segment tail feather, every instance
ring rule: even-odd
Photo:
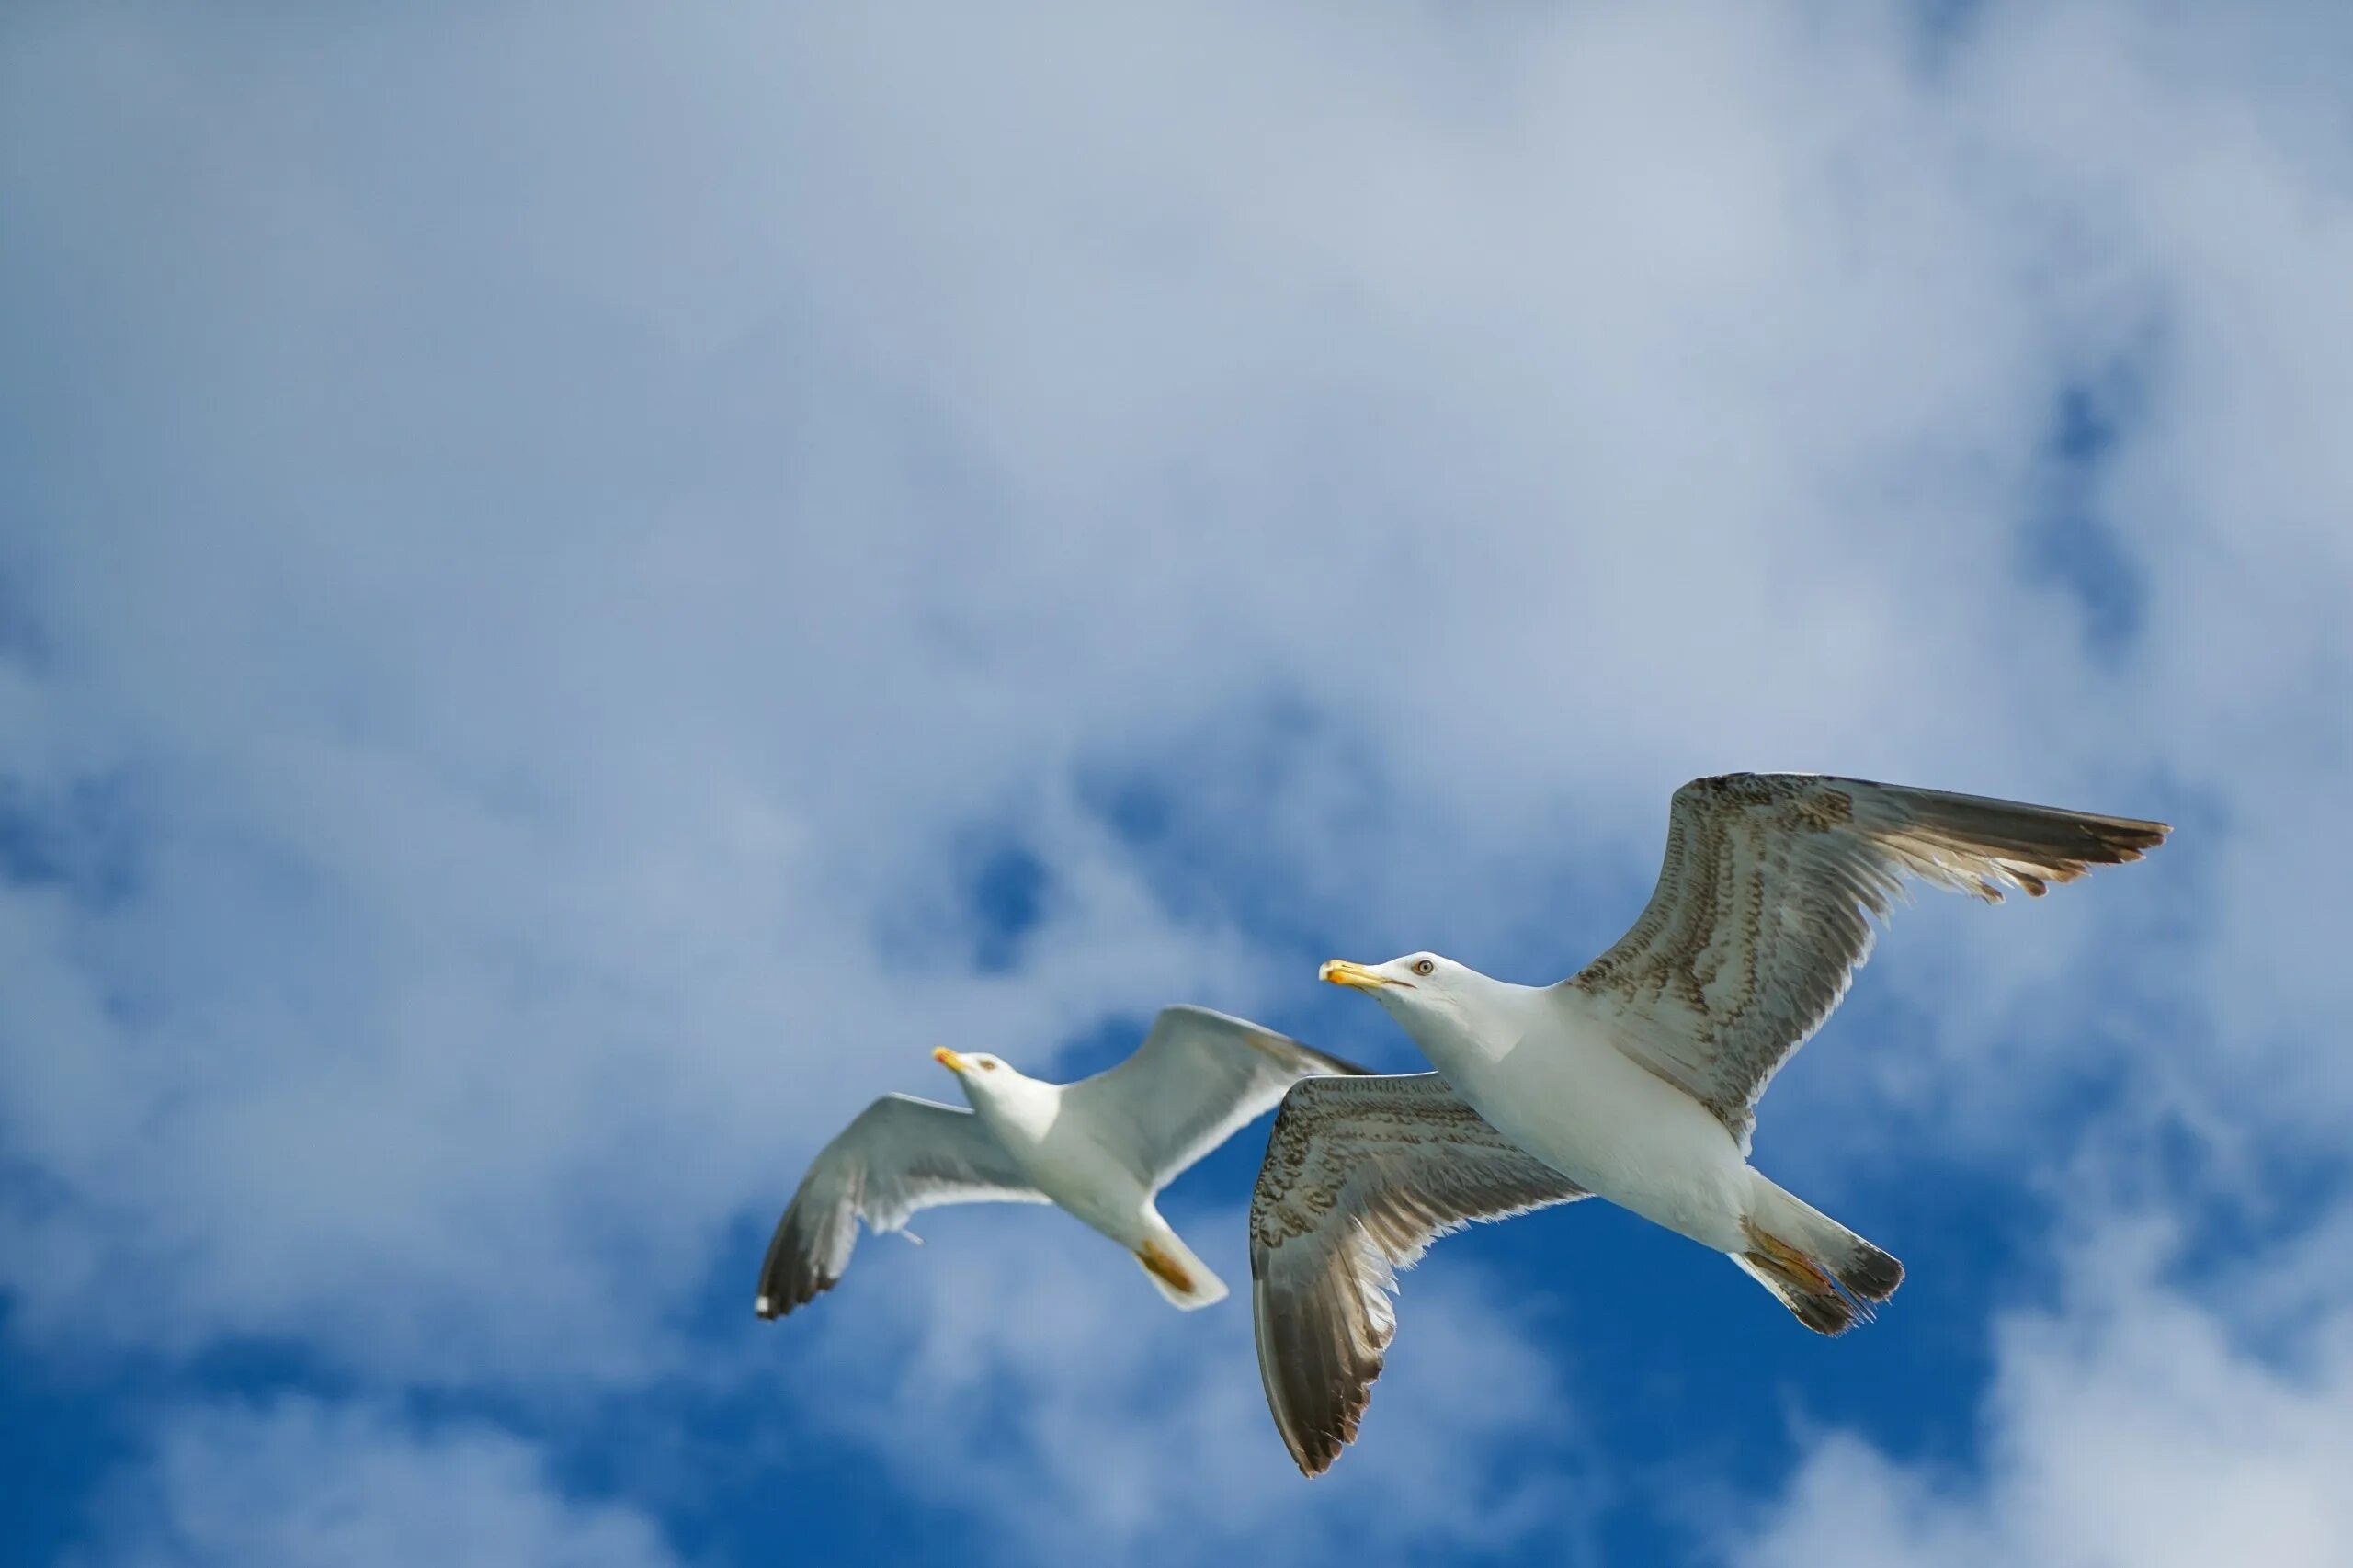
[[[1733,1256],[1734,1262],[1772,1293],[1809,1329],[1834,1336],[1874,1317],[1874,1308],[1893,1296],[1904,1276],[1902,1265],[1893,1256],[1759,1176],[1745,1228],[1750,1249]]]
[[[1792,1269],[1775,1261],[1762,1250],[1731,1255],[1733,1262],[1774,1295],[1806,1328],[1832,1337],[1842,1334],[1860,1321],[1869,1321],[1869,1309],[1840,1292],[1829,1276],[1808,1269]]]
[[[1173,1230],[1164,1226],[1135,1249],[1134,1255],[1148,1277],[1164,1296],[1180,1310],[1190,1311],[1212,1305],[1228,1295],[1228,1286],[1205,1265]]]

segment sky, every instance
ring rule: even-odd
[[[2353,1051],[2339,823],[2353,794],[2353,18],[2340,6],[2003,0],[1362,6],[187,6],[35,0],[0,9],[0,1552],[9,1563],[692,1564],[901,1561],[1812,1565],[2353,1563]],[[1243,1307],[1170,1313],[1131,1264],[1047,1210],[961,1208],[864,1244],[838,1290],[781,1324],[749,1311],[765,1236],[815,1150],[878,1093],[949,1094],[936,1043],[1071,1077],[1118,1061],[1164,1003],[1205,1003],[1389,1071],[1418,1060],[1378,1008],[1313,981],[1317,961],[1437,949],[1505,978],[1549,983],[1614,940],[1648,892],[1675,785],[1730,768],[1825,770],[2168,820],[2176,837],[2150,860],[1997,910],[1924,893],[1761,1108],[1758,1167],[1905,1260],[1906,1288],[1870,1329],[1817,1340],[1720,1257],[1595,1203],[1450,1238],[1403,1281],[1399,1335],[1357,1445],[1316,1483],[1293,1472],[1263,1407]],[[1163,1208],[1233,1282],[1261,1125],[1186,1176]]]

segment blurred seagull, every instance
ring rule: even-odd
[[[839,1282],[862,1221],[877,1233],[900,1230],[915,1211],[935,1206],[985,1201],[1054,1203],[1130,1251],[1165,1296],[1182,1310],[1199,1309],[1223,1299],[1228,1290],[1155,1210],[1155,1193],[1239,1129],[1275,1106],[1292,1084],[1313,1074],[1362,1074],[1365,1070],[1245,1020],[1193,1006],[1161,1010],[1142,1046],[1120,1066],[1076,1083],[1062,1085],[1026,1076],[996,1056],[935,1050],[933,1057],[956,1074],[971,1110],[893,1094],[874,1101],[819,1153],[777,1226],[760,1274],[755,1310],[763,1319],[783,1316]]]
[[[2005,886],[2036,895],[2097,865],[2136,860],[2167,835],[2165,824],[1826,776],[1736,774],[1688,783],[1673,796],[1664,867],[1649,903],[1620,943],[1572,978],[1546,988],[1506,983],[1427,951],[1370,967],[1334,960],[1321,978],[1368,992],[1407,1030],[1438,1072],[1299,1084],[1285,1097],[1254,1195],[1251,1218],[1255,1327],[1262,1377],[1279,1430],[1303,1472],[1321,1473],[1353,1437],[1395,1325],[1389,1292],[1432,1240],[1462,1225],[1597,1195],[1729,1256],[1813,1331],[1836,1335],[1893,1294],[1904,1276],[1898,1260],[1774,1184],[1747,1165],[1756,1103],[1775,1072],[1836,1007],[1907,877],[1998,903]]]

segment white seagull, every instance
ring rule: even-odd
[[[1334,960],[1321,978],[1368,992],[1407,1030],[1438,1072],[1300,1084],[1286,1096],[1256,1189],[1251,1215],[1255,1329],[1262,1376],[1276,1424],[1302,1472],[1320,1474],[1353,1437],[1395,1325],[1389,1291],[1432,1240],[1464,1224],[1597,1195],[1729,1256],[1815,1332],[1838,1335],[1893,1293],[1904,1275],[1898,1260],[1771,1182],[1747,1164],[1756,1103],[1775,1072],[1836,1008],[1907,876],[1998,903],[2005,886],[2037,895],[2096,865],[2137,860],[2168,834],[2165,824],[1833,777],[1739,774],[1689,782],[1674,794],[1664,866],[1652,898],[1626,937],[1574,977],[1545,988],[1507,983],[1427,951],[1370,967]]]
[[[1222,1300],[1228,1290],[1155,1210],[1156,1192],[1242,1127],[1275,1106],[1292,1084],[1314,1074],[1362,1074],[1365,1070],[1249,1022],[1201,1007],[1177,1005],[1162,1009],[1139,1050],[1116,1068],[1075,1083],[1060,1085],[1024,1075],[996,1056],[935,1050],[933,1058],[956,1074],[971,1110],[893,1094],[874,1101],[818,1153],[775,1230],[759,1278],[755,1311],[763,1318],[781,1317],[837,1284],[847,1264],[861,1220],[876,1233],[901,1230],[915,1211],[935,1206],[982,1201],[1053,1202],[1132,1254],[1165,1296],[1182,1310],[1199,1309]]]

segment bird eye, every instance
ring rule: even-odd
[[[1426,957],[1416,960],[1412,967],[1415,973],[1423,976],[1427,976],[1433,974],[1436,967],[1434,960]]]
[[[984,1071],[995,1071],[998,1064],[995,1060],[988,1058],[982,1058],[979,1064]]]

